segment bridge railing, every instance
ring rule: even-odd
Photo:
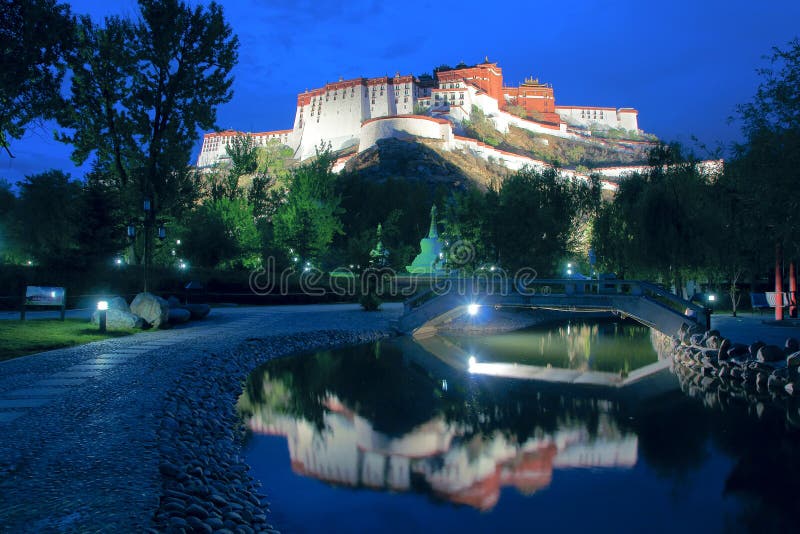
[[[436,279],[436,285],[422,290],[404,302],[404,311],[408,313],[436,297],[454,291],[462,293],[466,296],[483,294],[537,296],[619,295],[644,297],[665,306],[682,315],[686,315],[690,311],[699,321],[706,317],[706,309],[686,300],[651,282],[632,280],[558,279],[544,279],[514,280],[506,278],[478,277],[472,278],[440,277]]]
[[[404,301],[404,313],[408,313],[414,309],[422,305],[430,300],[434,298],[439,295],[431,288],[428,288],[417,293],[408,299]]]

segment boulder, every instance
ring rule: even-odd
[[[106,325],[107,329],[112,330],[142,328],[143,324],[142,318],[130,312],[117,309],[113,309],[109,308],[106,312]],[[96,311],[92,314],[91,323],[94,325],[99,325],[99,319],[100,311]]]
[[[795,338],[791,337],[786,339],[784,349],[787,355],[795,352],[800,351],[800,342]]]
[[[728,359],[730,349],[732,348],[732,344],[730,340],[726,338],[722,338],[719,345],[718,358],[720,361]]]
[[[150,293],[138,293],[130,306],[131,312],[139,316],[148,324],[154,328],[157,328],[168,323],[169,315],[169,306],[167,301]]]
[[[201,319],[205,317],[209,314],[211,309],[208,304],[187,304],[182,306],[182,308],[189,311],[193,320],[197,319]]]
[[[721,335],[718,329],[712,329],[705,332],[705,336],[706,338],[715,337],[720,337]]]
[[[118,310],[130,313],[131,311],[129,306],[125,299],[118,296],[116,296],[108,301],[108,310]]]
[[[691,345],[699,346],[702,344],[703,340],[703,335],[696,333],[697,334],[692,334],[690,337],[690,341]]]
[[[173,324],[177,324],[184,323],[189,321],[191,317],[191,313],[187,310],[182,308],[170,308],[168,318],[169,322]]]
[[[747,345],[739,343],[734,343],[728,350],[729,357],[737,357],[749,354],[749,349]]]
[[[720,338],[717,336],[714,335],[707,337],[705,341],[705,346],[709,348],[715,349],[719,349],[720,343]]]
[[[688,332],[691,335],[695,334],[699,334],[702,336],[701,337],[705,334],[705,330],[698,324],[693,324],[689,327]]]
[[[759,340],[749,345],[749,352],[754,359],[757,356],[758,350],[766,345],[764,342]]]
[[[786,357],[786,362],[788,367],[792,367],[795,368],[800,366],[800,352],[796,352]]]
[[[780,347],[773,345],[767,345],[758,349],[756,360],[759,362],[776,362],[784,359],[784,355],[783,351]]]
[[[174,296],[170,296],[167,300],[168,304],[170,308],[180,308],[183,306],[178,298]]]

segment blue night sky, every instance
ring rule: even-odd
[[[233,100],[218,110],[218,126],[251,132],[291,128],[298,92],[340,79],[430,72],[438,64],[477,63],[487,56],[503,68],[506,85],[514,85],[531,75],[554,85],[556,104],[634,107],[639,110],[639,127],[666,140],[678,140],[691,145],[691,135],[713,148],[739,140],[739,126],[728,122],[738,104],[750,100],[760,80],[755,69],[767,65],[763,57],[774,46],[782,47],[799,33],[800,3],[795,0],[765,1],[758,4],[736,0],[651,2],[643,1],[581,1],[497,3],[482,1],[437,2],[420,0],[414,2],[278,0],[223,0],[226,17],[240,40],[240,57],[235,76]],[[69,161],[70,147],[51,140],[54,124],[29,130],[24,139],[11,145],[16,159],[0,159],[0,177],[15,182],[27,175],[58,167],[80,178],[84,172]],[[109,14],[136,16],[136,1],[72,0],[74,13],[87,13],[97,20]]]

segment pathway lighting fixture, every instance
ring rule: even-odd
[[[156,214],[155,207],[151,198],[145,196],[142,205],[144,215],[133,219],[127,226],[127,235],[132,248],[137,235],[137,226],[140,225],[144,231],[143,256],[142,267],[143,265],[143,281],[144,291],[148,291],[149,271],[152,260],[152,233],[151,229],[155,228],[155,236],[162,242],[166,237],[166,229],[163,222],[156,220]],[[177,244],[181,244],[178,239]],[[131,254],[135,254],[132,249]]]
[[[182,270],[186,270],[188,266],[186,262],[184,261],[180,261],[178,265],[179,269]]]
[[[474,369],[477,363],[477,359],[474,355],[470,355],[468,359],[468,368],[469,372],[474,372]]]
[[[104,334],[107,330],[107,319],[108,301],[102,300],[97,302],[97,309],[99,313],[98,321],[99,323],[99,331]]]
[[[176,240],[176,245],[181,245],[181,240],[179,239]]]
[[[467,308],[467,311],[470,316],[474,316],[477,315],[479,309],[479,305],[475,303],[470,303]]]
[[[714,294],[709,294],[707,297],[708,302],[710,303],[714,303],[716,300],[716,295]]]
[[[122,259],[118,257],[116,259],[115,257],[114,264],[117,266],[121,266],[122,264]]]
[[[32,266],[32,262],[33,261],[29,260],[25,263],[27,264],[25,265]]]

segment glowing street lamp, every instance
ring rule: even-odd
[[[467,307],[467,311],[470,316],[476,316],[479,310],[479,305],[475,303],[470,303]]]
[[[98,321],[99,323],[99,330],[101,333],[105,333],[107,329],[107,319],[108,301],[102,300],[97,302],[97,309],[99,313]]]

